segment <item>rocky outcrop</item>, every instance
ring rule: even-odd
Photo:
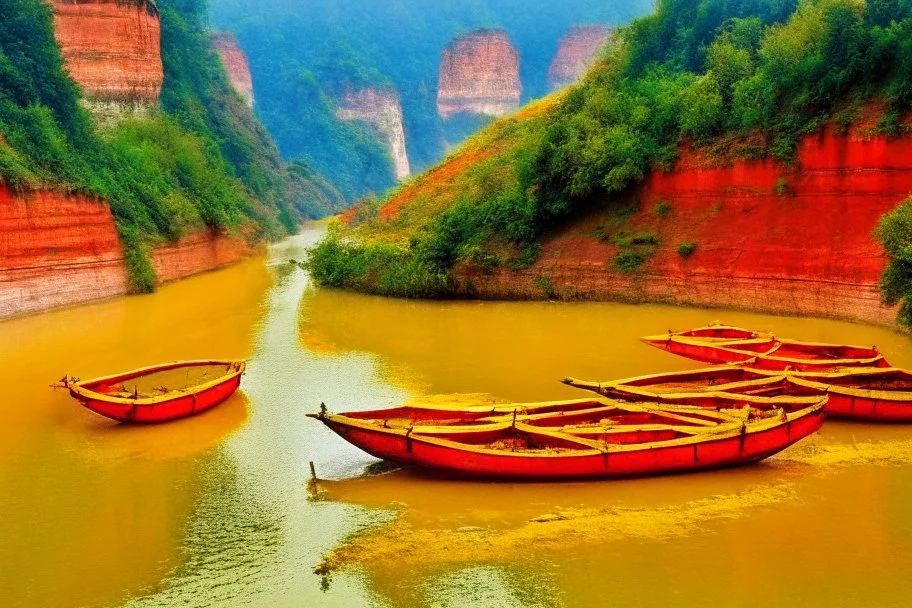
[[[605,25],[579,25],[573,27],[559,42],[558,50],[549,68],[548,75],[549,88],[554,91],[579,81],[585,74],[597,58],[599,54],[611,41],[614,35],[614,29]]]
[[[15,194],[0,184],[0,319],[127,294],[129,286],[123,251],[110,210],[105,203],[81,196],[70,196],[49,190],[23,195]],[[175,244],[156,248],[151,255],[160,282],[174,280],[236,262],[251,251],[243,238],[201,231],[187,236]]]
[[[242,97],[251,108],[254,104],[254,92],[251,72],[247,58],[234,36],[230,32],[213,35],[211,42],[213,48],[219,55],[230,82],[233,87]]]
[[[883,252],[871,233],[882,215],[912,194],[912,136],[895,139],[840,133],[832,127],[801,142],[796,165],[788,168],[772,160],[742,161],[723,167],[699,154],[684,150],[673,171],[652,173],[631,198],[640,208],[618,228],[618,218],[605,211],[593,213],[544,243],[540,257],[531,268],[517,272],[503,270],[491,275],[476,272],[469,276],[473,292],[482,297],[546,297],[552,295],[597,299],[624,299],[747,309],[774,313],[842,318],[881,324],[894,324],[895,311],[882,305],[877,285],[885,263]],[[596,238],[619,230],[656,236],[660,244],[641,268],[630,274],[621,273],[611,262],[620,249],[607,238]],[[677,253],[680,243],[694,243],[695,249],[689,257]]]
[[[385,145],[392,159],[396,178],[401,181],[410,175],[410,166],[407,154],[402,108],[397,92],[389,89],[365,88],[357,90],[347,90],[337,104],[337,115],[340,119],[359,121],[367,125]]]
[[[445,119],[460,113],[495,116],[502,116],[518,109],[522,92],[519,74],[519,57],[505,32],[498,30],[483,30],[456,37],[443,52],[439,76],[437,106],[439,115]]]
[[[68,71],[84,92],[86,103],[96,116],[106,122],[131,113],[146,114],[150,108],[157,106],[163,79],[163,69],[160,51],[160,22],[154,4],[140,0],[52,0],[55,30]]]

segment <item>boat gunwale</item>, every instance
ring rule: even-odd
[[[834,384],[829,384],[794,375],[787,376],[787,380],[798,386],[816,389],[829,394],[843,395],[853,397],[860,397],[882,401],[895,402],[908,402],[912,403],[912,390],[905,389],[905,390],[892,391],[881,389],[863,389],[850,387]],[[896,368],[877,368],[880,369],[898,369]]]
[[[736,365],[722,364],[717,366],[671,372],[666,372],[629,377],[617,380],[601,382],[580,379],[572,377],[564,378],[561,382],[570,386],[584,390],[589,390],[601,394],[603,388],[612,388],[625,391],[629,389],[639,394],[638,389],[645,389],[658,383],[642,385],[632,384],[636,382],[656,380],[665,378],[672,379],[676,377],[721,371],[742,371],[764,377],[748,380],[743,380],[708,386],[706,390],[698,391],[702,394],[714,392],[728,392],[732,388],[740,388],[744,386],[766,386],[782,381],[789,372],[777,370],[762,370]],[[694,392],[685,389],[680,391],[671,390],[666,392],[658,393],[650,391],[641,391],[653,395],[665,395]],[[858,368],[862,369],[886,369],[884,368]],[[744,397],[756,397],[748,394]]]
[[[653,392],[632,386],[624,386],[621,390],[635,397],[641,397],[654,403],[662,408],[667,407],[682,407],[673,400],[715,398],[733,402],[740,402],[764,409],[760,406],[773,409],[779,404],[794,404],[812,406],[820,395],[794,396],[788,395],[768,396],[744,394],[728,392],[715,387],[711,390],[693,391]],[[705,411],[732,410],[738,408],[708,408],[700,406],[683,406],[699,408]],[[750,382],[763,382],[757,386],[767,386],[776,383],[762,380]],[[787,378],[781,375],[770,379],[777,382]],[[731,387],[733,383],[726,386]]]
[[[828,397],[824,395],[816,398],[816,403],[795,412],[784,412],[785,419],[778,417],[771,417],[750,422],[745,421],[720,424],[721,430],[717,433],[709,433],[663,441],[634,444],[608,444],[600,441],[601,446],[568,454],[525,453],[490,449],[415,433],[407,428],[390,428],[335,414],[307,414],[320,421],[377,433],[400,436],[408,439],[459,451],[489,456],[501,456],[523,458],[574,458],[645,451],[702,444],[730,439],[741,436],[765,432],[812,415],[823,414],[823,410],[828,401]],[[542,433],[540,428],[513,422],[496,425],[494,430],[512,428],[534,435],[536,433],[555,436],[555,433]],[[568,434],[557,432],[556,436],[563,440],[567,440]],[[477,428],[477,432],[489,429]],[[580,441],[574,437],[572,441]]]
[[[150,406],[201,393],[224,383],[244,373],[246,369],[246,361],[238,359],[230,360],[200,360],[178,361],[138,368],[130,371],[77,382],[67,382],[67,387],[75,397],[115,404],[143,406]],[[110,381],[127,380],[163,371],[167,371],[184,367],[200,367],[205,365],[220,366],[228,366],[234,369],[215,379],[202,384],[196,385],[188,389],[176,389],[162,395],[150,397],[129,398],[117,397],[98,392],[86,387],[85,384],[97,384]]]

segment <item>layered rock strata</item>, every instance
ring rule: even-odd
[[[609,212],[593,213],[544,243],[540,257],[531,268],[521,271],[500,270],[491,276],[471,271],[466,277],[475,296],[498,298],[565,296],[577,298],[649,301],[745,309],[784,314],[842,318],[880,324],[894,324],[896,311],[881,304],[878,282],[887,260],[872,232],[882,216],[912,194],[912,136],[894,139],[840,133],[832,127],[802,140],[795,165],[789,168],[772,160],[738,161],[722,167],[697,153],[684,150],[673,171],[654,171],[630,198],[639,209],[619,227],[612,227],[619,220]],[[610,237],[617,231],[654,235],[661,244],[639,269],[626,275],[612,263],[619,250]],[[693,255],[682,255],[676,250],[681,243],[693,243]],[[543,283],[553,288],[553,294],[543,294]]]
[[[396,91],[388,89],[366,88],[358,90],[347,90],[337,105],[337,116],[342,119],[362,122],[369,127],[384,144],[392,158],[395,177],[401,181],[410,175],[410,166],[407,152],[402,109],[399,97]]]
[[[213,35],[211,42],[213,48],[219,55],[229,80],[234,89],[240,94],[250,108],[254,106],[254,92],[251,72],[247,58],[234,36],[228,33]]]
[[[96,200],[49,191],[19,195],[0,185],[0,319],[127,294],[129,285],[123,250],[108,205]],[[159,247],[152,251],[152,260],[160,283],[175,280],[237,262],[251,251],[243,238],[200,231],[188,235],[175,244]]]
[[[68,71],[83,90],[87,106],[101,121],[108,122],[129,114],[145,114],[158,104],[163,78],[163,69],[160,51],[160,24],[158,14],[154,4],[140,0],[52,0],[55,31]]]
[[[614,34],[613,28],[605,25],[579,25],[573,27],[559,42],[558,50],[549,68],[548,75],[548,83],[552,91],[557,90],[581,80],[585,74],[598,57],[601,51],[612,41]]]
[[[437,107],[439,115],[445,119],[461,113],[495,116],[502,116],[518,109],[522,93],[522,87],[519,75],[519,57],[505,32],[498,30],[483,30],[460,36],[453,40],[442,53],[438,87]]]

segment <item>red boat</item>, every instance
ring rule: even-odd
[[[325,412],[312,415],[354,445],[379,458],[470,477],[527,480],[626,477],[719,468],[756,462],[776,453],[818,430],[823,421],[826,396],[813,399],[809,406],[797,411],[745,409],[713,411],[698,407],[616,402],[602,399],[544,404],[501,406],[489,416],[482,416],[479,410],[464,411],[459,408],[417,407],[333,415]]]
[[[665,335],[649,336],[641,338],[643,342],[665,351],[698,361],[715,364],[744,363],[757,354],[767,352],[774,348],[778,342],[773,335],[732,326],[713,325],[685,331],[676,332],[670,331]],[[744,352],[733,352],[733,348]]]
[[[829,395],[826,411],[828,417],[880,422],[912,422],[912,373],[904,369],[867,367],[818,372],[784,372],[760,370],[738,367],[714,367],[708,368],[643,376],[602,383],[568,378],[562,382],[572,386],[592,391],[608,397],[632,399],[659,399],[663,402],[686,399],[689,404],[698,405],[693,395],[703,393],[716,399],[722,392],[751,398],[754,407],[761,407],[760,398],[767,397]]]
[[[740,363],[756,369],[778,371],[788,370],[813,372],[830,371],[846,368],[863,367],[887,368],[891,366],[875,347],[852,346],[802,342],[782,339],[774,348],[765,353],[756,355]],[[740,358],[743,353],[733,350]]]
[[[699,328],[681,332],[670,332],[666,335],[644,337],[641,341],[658,348],[688,358],[706,363],[747,365],[756,369],[809,371],[828,370],[845,367],[889,367],[888,363],[876,348],[872,347],[817,343],[775,338],[772,334],[758,332],[736,327],[719,325]]]
[[[238,389],[245,366],[245,361],[225,360],[177,362],[143,368],[120,374],[84,381],[69,376],[64,379],[64,384],[72,396],[85,407],[101,415],[121,422],[154,423],[169,421],[201,413],[223,402]]]

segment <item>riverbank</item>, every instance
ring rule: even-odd
[[[0,320],[97,301],[130,293],[127,261],[109,206],[105,203],[81,196],[43,190],[21,196],[0,185]],[[152,248],[150,257],[159,285],[233,264],[265,250],[240,235],[199,229],[185,235],[177,241]]]

